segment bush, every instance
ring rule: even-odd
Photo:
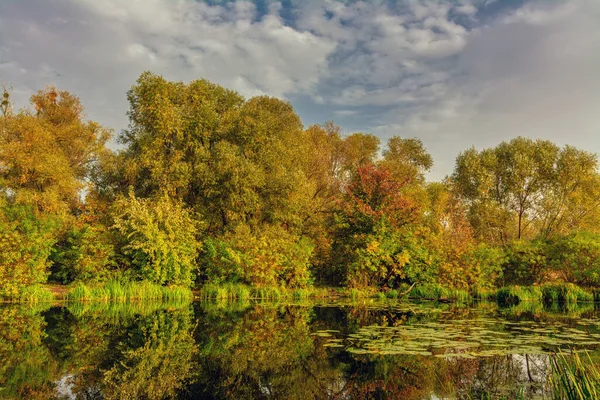
[[[539,282],[547,268],[546,247],[546,243],[539,241],[534,241],[516,240],[509,245],[506,250],[507,260],[504,266],[504,278],[505,284],[527,285],[531,285]]]
[[[49,272],[49,263],[48,258],[55,240],[54,233],[58,224],[58,220],[47,217],[39,217],[29,206],[3,205],[0,210],[0,297],[11,298],[17,298],[26,287],[46,282]]]
[[[103,281],[109,279],[111,275],[111,268],[115,266],[115,257],[114,244],[108,228],[102,225],[88,225],[76,224],[67,231],[61,241],[56,244],[50,257],[53,262],[50,279],[65,284],[75,281],[89,282],[96,281]]]
[[[118,199],[114,207],[115,220],[114,227],[120,239],[120,251],[127,261],[133,268],[135,277],[162,285],[179,285],[189,287],[193,284],[196,270],[196,259],[198,244],[196,240],[197,225],[188,212],[181,204],[174,201],[166,195],[162,195],[154,199],[139,199],[131,195]]]
[[[552,242],[549,246],[548,257],[552,272],[569,282],[583,285],[596,286],[600,285],[600,235],[586,232],[579,232],[558,239]]]
[[[204,247],[204,254],[201,261],[205,268],[203,272],[207,281],[212,283],[231,282],[240,282],[260,287],[262,286],[300,288],[308,286],[312,283],[309,267],[313,246],[307,239],[301,239],[279,226],[263,226],[260,231],[252,232],[247,225],[239,225],[234,231],[225,235],[220,239],[208,239]]]

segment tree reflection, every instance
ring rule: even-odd
[[[48,349],[44,344],[44,337],[45,321],[38,310],[30,310],[24,307],[0,307],[0,398],[17,399],[44,399],[51,398],[54,391],[52,379],[56,372],[57,364]]]

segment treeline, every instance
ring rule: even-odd
[[[600,182],[597,155],[573,147],[519,137],[487,150],[468,149],[458,156],[453,174],[441,182],[426,182],[425,175],[434,162],[419,139],[392,137],[383,148],[377,136],[360,132],[344,136],[332,122],[305,128],[290,103],[264,95],[248,99],[208,81],[172,82],[145,72],[128,93],[130,126],[116,137],[122,149],[115,153],[106,147],[111,131],[86,118],[77,96],[49,87],[31,97],[31,109],[12,110],[9,92],[4,92],[0,130],[0,296],[13,297],[28,286],[46,282],[100,282],[117,279],[188,287],[205,284],[243,283],[259,287],[270,286],[302,288],[317,284],[396,289],[417,284],[434,284],[467,290],[487,290],[503,285],[563,281],[592,286],[600,284]]]

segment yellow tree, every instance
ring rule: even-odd
[[[101,152],[107,151],[104,145],[110,136],[110,132],[94,122],[86,120],[79,99],[65,91],[58,91],[51,86],[33,95],[31,100],[34,110],[22,110],[15,114],[7,111],[2,116],[2,130],[0,136],[0,176],[3,194],[13,203],[32,205],[39,211],[62,215],[75,208],[80,202],[82,191],[87,188],[86,179],[95,161]]]

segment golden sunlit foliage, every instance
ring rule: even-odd
[[[316,282],[357,287],[374,286],[387,290],[416,285],[437,285],[475,292],[507,284],[530,284],[559,279],[591,286],[600,281],[594,272],[600,212],[600,179],[597,156],[573,147],[519,137],[486,150],[468,149],[458,156],[454,173],[442,182],[427,182],[426,177],[434,162],[419,138],[390,137],[384,147],[377,136],[362,132],[345,135],[333,122],[305,127],[289,102],[268,96],[246,97],[204,79],[187,83],[170,81],[146,71],[128,91],[130,126],[119,135],[120,148],[114,152],[105,147],[111,132],[86,118],[78,97],[50,86],[30,97],[32,108],[14,112],[8,90],[3,93],[0,140],[0,232],[2,297],[16,296],[24,287],[51,279],[58,282],[104,282],[112,279],[145,280],[162,285],[180,285],[240,283],[258,287],[275,286],[303,288]]]

